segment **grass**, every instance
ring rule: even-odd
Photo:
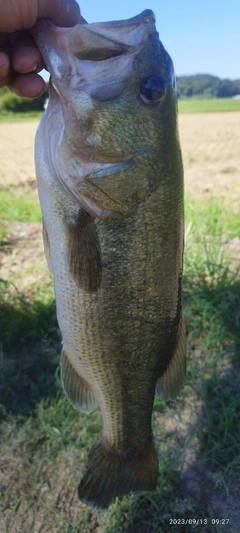
[[[20,112],[5,112],[1,111],[0,114],[0,123],[19,122],[32,121],[40,120],[41,117],[43,112],[38,111]]]
[[[15,192],[14,189],[2,189],[0,192],[0,220],[5,221],[34,222],[40,222],[42,217],[38,198],[35,191],[24,193]]]
[[[223,112],[240,112],[240,99],[223,98],[207,99],[194,99],[191,98],[187,99],[180,99],[178,104],[179,112],[182,113],[202,113]]]
[[[178,106],[179,113],[196,113],[229,112],[240,112],[240,99],[224,98],[214,98],[205,99],[189,98],[187,99],[179,99]],[[43,112],[34,111],[29,112],[10,112],[0,113],[0,123],[9,122],[22,122],[36,120],[40,120]]]
[[[187,227],[196,239],[196,235],[199,234],[206,240],[208,236],[213,238],[232,239],[239,236],[239,228],[240,218],[239,211],[235,211],[227,206],[223,207],[223,201],[218,198],[207,197],[203,200],[199,201],[198,199],[186,197],[185,206],[185,215]]]
[[[234,516],[223,511],[217,515],[212,499],[212,493],[220,491],[222,497],[236,485],[239,494],[240,455],[239,329],[240,319],[240,284],[235,265],[229,262],[226,250],[227,241],[239,236],[240,215],[232,212],[231,207],[212,199],[197,201],[189,197],[186,202],[186,245],[183,300],[188,338],[188,368],[185,388],[176,401],[165,403],[156,399],[154,414],[154,433],[159,455],[159,477],[156,492],[120,497],[107,512],[97,512],[77,502],[76,489],[85,467],[89,450],[101,431],[101,419],[98,409],[89,415],[80,414],[73,409],[63,394],[60,383],[58,363],[61,346],[56,320],[52,284],[35,288],[30,298],[20,293],[10,280],[0,280],[1,372],[0,376],[1,408],[1,446],[5,476],[0,487],[0,502],[6,533],[26,532],[57,533],[92,533],[98,528],[105,533],[173,533],[199,531],[206,533],[229,531],[225,525],[215,524],[216,517],[229,519],[233,526]],[[9,204],[5,196],[3,217],[9,220],[38,221],[37,207],[29,211],[30,200],[14,199]]]
[[[9,189],[1,189],[0,192],[0,250],[7,247],[6,238],[8,231],[9,222],[40,222],[42,218],[39,202],[36,191],[28,192],[27,194],[22,192],[16,192],[11,188]]]

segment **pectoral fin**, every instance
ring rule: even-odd
[[[184,383],[185,378],[186,366],[186,338],[185,325],[182,317],[179,326],[177,341],[175,351],[169,365],[163,375],[158,379],[156,389],[156,393],[159,398],[163,400],[169,399],[173,399],[176,397]]]
[[[80,210],[78,217],[74,222],[66,220],[66,224],[68,241],[68,252],[70,272],[78,285],[87,291],[92,292],[96,291],[100,285],[102,273],[101,256],[100,247],[91,216],[83,210]]]
[[[89,412],[94,410],[97,406],[97,402],[94,394],[89,384],[76,372],[71,363],[64,349],[63,348],[61,356],[61,376],[63,388],[65,393],[69,400],[72,404],[74,408],[83,412]]]

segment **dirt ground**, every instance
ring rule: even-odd
[[[0,123],[0,158],[1,162],[0,175],[0,188],[7,188],[13,185],[15,188],[32,187],[36,187],[34,163],[34,139],[37,126],[37,122],[25,122],[20,123]]]
[[[216,196],[231,204],[234,211],[239,210],[240,182],[240,113],[179,115],[179,124],[185,171],[185,190],[187,195],[198,197]],[[41,230],[41,224],[36,223],[30,224],[15,222],[8,229],[7,239],[14,253],[8,254],[0,252],[0,277],[10,279],[18,283],[25,292],[42,279],[46,280],[49,275],[43,254]],[[13,187],[21,193],[36,190],[34,163],[34,137],[37,125],[36,121],[26,123],[0,124],[0,189]],[[195,492],[202,490],[209,482],[208,497],[216,500],[215,507],[217,513],[236,516],[236,524],[239,518],[239,495],[235,494],[235,489],[226,498],[220,493],[209,494],[212,489],[212,481],[209,477],[208,472],[196,471],[191,468],[193,451],[190,447],[186,452],[189,456],[182,474],[182,489],[186,490],[186,495],[191,489]],[[191,424],[192,413],[183,413]],[[177,419],[176,423],[181,435],[181,428]],[[28,271],[28,277],[21,274]],[[232,529],[232,533],[237,533],[237,529]],[[33,266],[33,249],[34,253],[34,269]]]

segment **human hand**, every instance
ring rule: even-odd
[[[14,92],[20,96],[32,98],[39,96],[44,91],[45,83],[43,79],[37,74],[44,66],[41,55],[34,42],[29,30],[36,22],[39,18],[48,18],[54,25],[66,27],[76,25],[80,20],[80,10],[76,0],[0,0],[0,11],[1,15],[0,22],[0,87],[7,86]]]

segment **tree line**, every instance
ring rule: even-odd
[[[196,74],[198,75],[184,76],[177,77],[177,86],[178,96],[180,99],[193,97],[198,98],[209,98],[232,97],[240,93],[240,79],[233,80],[227,79],[221,79],[215,76],[204,74]],[[17,112],[34,111],[43,111],[46,100],[48,96],[48,85],[47,83],[45,92],[39,98],[31,99],[18,97],[7,88],[5,87],[0,89],[0,115]]]
[[[221,79],[215,76],[207,74],[196,74],[198,75],[184,76],[177,77],[177,89],[179,98],[199,97],[206,98],[213,98],[232,97],[236,95],[240,94],[240,79],[233,80],[227,79]]]
[[[11,113],[19,112],[40,111],[44,111],[44,105],[48,96],[48,87],[46,86],[44,93],[40,97],[32,99],[20,97],[13,93],[6,87],[0,88],[0,115],[3,115]]]

